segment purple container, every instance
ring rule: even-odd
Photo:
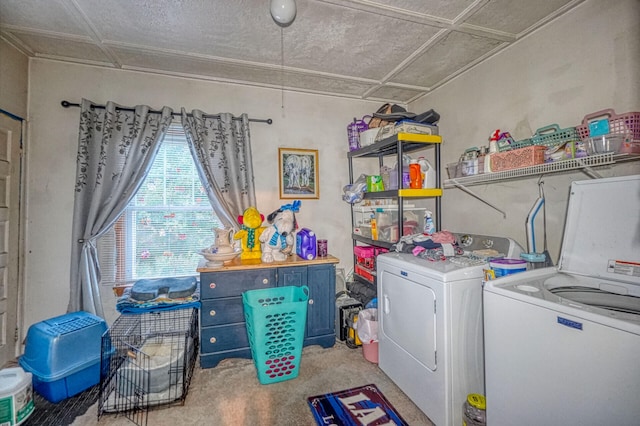
[[[364,116],[363,119],[354,118],[353,122],[348,125],[347,129],[349,144],[349,150],[352,151],[359,149],[361,147],[360,142],[360,133],[368,129],[368,124],[363,120]]]
[[[317,242],[317,256],[320,257],[326,257],[328,254],[328,244],[326,239],[318,239]]]
[[[307,260],[311,260],[315,259],[317,254],[316,249],[316,237],[314,232],[306,228],[302,228],[296,235],[296,254],[300,257]]]
[[[494,271],[496,278],[512,274],[526,271],[527,264],[526,260],[519,259],[503,258],[498,259],[490,260],[490,267]]]

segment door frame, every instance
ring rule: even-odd
[[[25,278],[24,262],[25,258],[24,254],[25,228],[25,208],[24,204],[25,196],[25,178],[26,170],[24,158],[25,156],[25,144],[27,129],[27,120],[0,108],[0,115],[20,123],[19,148],[19,156],[16,168],[12,176],[18,179],[18,200],[15,202],[18,209],[17,219],[18,217],[17,227],[18,237],[16,274],[17,294],[16,325],[16,330],[7,339],[11,338],[15,340],[15,346],[14,357],[17,358],[22,352],[23,342],[25,334],[23,329],[24,325]],[[14,361],[8,359],[7,363]]]

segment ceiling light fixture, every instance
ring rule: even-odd
[[[273,19],[277,24],[283,27],[289,26],[294,20],[296,16],[296,5],[295,0],[271,0],[270,5],[270,12]]]

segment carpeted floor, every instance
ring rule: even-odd
[[[432,426],[431,422],[377,366],[365,360],[360,349],[350,349],[340,342],[327,350],[317,346],[304,347],[298,378],[268,385],[260,385],[252,360],[238,359],[227,359],[211,370],[196,368],[184,406],[160,407],[149,411],[146,424],[155,426],[174,425],[259,426],[289,425],[314,426],[315,422],[307,403],[307,397],[374,383],[408,423],[414,426]],[[97,402],[71,424],[75,426],[97,425],[102,426],[129,426],[134,424],[122,414],[105,414],[97,422]]]

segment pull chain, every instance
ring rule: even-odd
[[[281,37],[281,53],[281,108],[282,116],[284,119],[284,40],[283,31],[284,31],[283,27],[280,27]]]

